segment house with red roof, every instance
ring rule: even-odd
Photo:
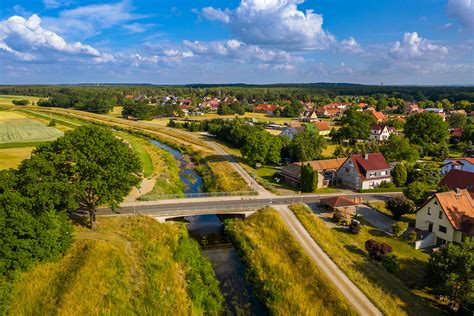
[[[379,123],[383,122],[386,118],[383,112],[381,112],[373,110],[374,111],[370,111],[370,112],[375,119],[377,123]]]
[[[461,189],[466,189],[469,191],[474,193],[474,172],[467,171],[458,169],[451,169],[438,184],[439,187],[447,187],[452,190]]]
[[[333,214],[333,218],[337,220],[341,218],[352,218],[357,212],[357,208],[358,204],[344,197],[340,196],[335,196],[337,197],[333,197],[321,199],[320,204],[328,208]]]
[[[382,182],[393,182],[390,173],[390,166],[385,159],[382,153],[370,153],[368,154],[358,154],[352,155],[348,158],[346,160],[337,172],[337,176],[342,186],[356,190],[377,188]]]
[[[474,158],[468,157],[462,157],[460,158],[449,158],[444,160],[444,163],[442,167],[441,172],[443,175],[448,173],[450,170],[455,169],[467,171],[472,172],[474,172]]]
[[[313,123],[315,127],[319,132],[319,135],[323,135],[324,136],[329,135],[331,128],[328,122],[326,121],[318,121]]]
[[[416,213],[416,227],[418,239],[415,244],[416,249],[443,245],[447,243],[455,242],[460,243],[468,241],[474,241],[474,200],[471,194],[466,190],[457,189],[452,191],[437,193],[426,202]]]
[[[279,107],[277,105],[269,104],[258,104],[253,108],[253,112],[256,113],[265,113],[271,115],[273,115],[275,110]]]

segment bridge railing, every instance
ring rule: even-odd
[[[263,208],[269,206],[269,203],[258,203],[254,204],[230,205],[206,206],[207,207],[199,206],[181,206],[172,208],[168,208],[165,210],[137,210],[136,214],[139,214],[151,216],[186,216],[186,214],[195,215],[192,213],[207,214],[214,214],[237,213],[240,211],[245,211],[258,210]]]
[[[254,196],[258,195],[258,191],[237,191],[233,192],[207,192],[197,193],[175,194],[168,194],[156,195],[152,200],[174,199],[189,198],[193,198],[216,197],[221,197],[244,196]],[[141,201],[152,201],[149,199],[144,199]],[[142,200],[139,197],[138,200]]]

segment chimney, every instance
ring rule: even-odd
[[[364,154],[364,159],[368,160],[367,159],[369,158],[369,154],[367,153]]]
[[[456,188],[455,190],[456,198],[458,199],[460,197],[461,193],[461,189],[460,188]]]

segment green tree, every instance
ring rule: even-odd
[[[466,242],[461,244],[449,244],[439,250],[439,251],[431,253],[425,273],[425,283],[429,286],[438,294],[446,296],[452,301],[461,304],[474,304],[474,242]]]
[[[68,181],[66,195],[77,202],[79,207],[89,212],[92,229],[96,227],[96,208],[100,205],[106,205],[115,209],[133,187],[139,184],[142,169],[136,153],[125,143],[113,135],[109,130],[94,126],[84,125],[72,131],[66,132],[64,136],[54,141],[39,147],[33,154],[31,160],[41,159],[51,157],[50,163],[53,169],[61,171],[56,175],[59,179]]]
[[[303,109],[303,105],[297,100],[293,100],[289,105],[285,106],[285,107],[281,113],[281,116],[290,117],[298,117],[302,111]]]
[[[394,168],[392,174],[393,179],[393,183],[398,187],[403,187],[405,184],[407,180],[407,169],[404,163],[398,163]]]
[[[244,158],[248,163],[253,164],[259,163],[264,164],[266,163],[275,164],[279,162],[281,158],[281,151],[283,144],[279,137],[275,137],[266,132],[267,131],[259,130],[250,134],[245,138],[245,143],[241,149],[242,154]]]
[[[301,191],[304,192],[314,192],[317,190],[318,180],[318,173],[313,169],[309,163],[307,164],[301,164],[300,181]]]
[[[402,196],[403,197],[397,197],[390,199],[387,203],[387,207],[390,211],[392,213],[392,217],[396,220],[400,220],[403,215],[414,212],[416,208],[416,206],[414,202]]]
[[[434,113],[425,112],[424,112],[409,116],[405,125],[405,133],[412,144],[416,144],[423,148],[424,152],[430,154],[436,153],[438,146],[444,143],[448,136],[448,127],[447,123],[443,121],[441,117]]]
[[[424,203],[428,196],[428,192],[432,189],[431,188],[427,183],[419,181],[416,181],[411,183],[405,188],[404,193],[406,197],[414,202],[418,206],[419,206]]]
[[[386,142],[382,146],[380,149],[384,156],[388,161],[406,161],[413,162],[419,159],[419,154],[417,146],[410,144],[407,138],[396,134],[392,134]]]
[[[320,158],[322,151],[326,147],[326,143],[323,137],[319,135],[318,131],[305,129],[305,130],[297,134],[292,141],[290,145],[290,150],[293,157],[299,161],[307,161]]]
[[[450,128],[464,128],[468,120],[466,115],[459,113],[454,113],[450,115],[448,119],[448,123]]]
[[[398,221],[392,225],[392,230],[394,235],[398,238],[399,238],[405,233],[408,228],[408,222]]]
[[[349,140],[353,143],[360,139],[367,139],[370,134],[370,127],[377,122],[374,117],[370,113],[357,111],[355,108],[351,107],[346,111],[342,120],[343,125],[334,135],[336,141],[343,140]]]

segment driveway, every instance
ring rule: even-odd
[[[392,234],[392,226],[396,221],[390,217],[366,205],[362,204],[358,206],[358,214],[362,217],[373,226],[387,233]]]

